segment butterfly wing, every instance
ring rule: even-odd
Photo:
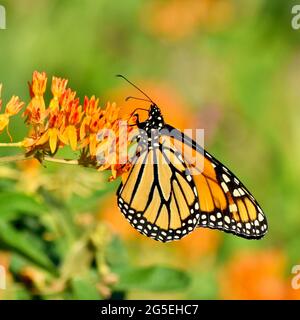
[[[161,142],[170,145],[181,154],[189,170],[193,170],[193,180],[197,190],[201,214],[198,224],[199,227],[207,227],[217,229],[250,239],[258,239],[264,236],[268,228],[267,220],[261,208],[250,192],[232,172],[215,158],[207,152],[198,144],[193,140],[171,126],[167,125],[165,129],[173,135],[168,136],[168,133],[161,136]],[[193,155],[193,159],[189,159],[190,155]]]
[[[121,211],[130,224],[141,233],[156,240],[165,242],[179,239],[191,232],[198,226],[200,217],[199,204],[196,186],[191,176],[188,172],[188,169],[179,152],[174,149],[160,145],[150,150],[143,150],[140,155],[136,157],[130,170],[126,176],[123,176],[122,182],[117,193],[118,199],[118,204]]]

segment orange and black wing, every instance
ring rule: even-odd
[[[219,229],[249,239],[258,239],[264,236],[268,228],[267,220],[261,208],[255,199],[245,186],[241,182],[231,171],[206,151],[190,138],[171,126],[167,126],[170,133],[171,131],[173,136],[161,135],[161,143],[168,145],[181,154],[188,169],[192,173],[193,181],[196,186],[200,209],[200,218],[198,222],[198,227],[207,227],[215,229]]]
[[[179,239],[191,232],[198,226],[200,217],[200,210],[196,186],[180,153],[175,150],[170,148],[165,148],[161,143],[159,146],[149,150],[145,150],[135,159],[131,168],[127,175],[122,177],[122,183],[117,193],[118,199],[118,204],[121,211],[130,224],[141,233],[156,240],[165,242]]]

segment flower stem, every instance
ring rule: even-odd
[[[5,163],[19,161],[24,160],[31,159],[34,157],[32,156],[27,157],[23,154],[19,154],[17,155],[2,157],[0,157],[0,163]]]
[[[3,163],[13,162],[18,161],[32,159],[35,157],[33,156],[27,156],[24,154],[20,154],[16,155],[3,157],[0,157],[0,164]],[[53,158],[49,156],[46,156],[42,159],[45,161],[58,163],[63,164],[77,165],[79,164],[78,160],[69,159]]]
[[[68,159],[54,158],[49,156],[45,156],[44,159],[46,161],[50,162],[54,162],[64,164],[77,165],[79,164],[78,160]]]
[[[0,147],[22,147],[23,143],[21,142],[17,142],[13,143],[0,143]]]

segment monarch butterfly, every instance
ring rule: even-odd
[[[138,132],[136,139],[138,145],[136,155],[133,159],[131,169],[122,176],[122,181],[117,193],[119,207],[124,216],[137,231],[153,239],[164,242],[178,240],[190,233],[197,227],[206,227],[221,230],[248,239],[258,239],[264,236],[268,229],[267,220],[260,206],[248,190],[231,171],[194,141],[170,125],[166,124],[159,108],[144,92],[124,77],[119,75],[144,94],[151,105],[148,111],[148,119],[141,123],[136,113]],[[185,149],[189,150],[201,160],[202,168],[198,168],[182,150]],[[147,99],[135,98],[141,100]]]

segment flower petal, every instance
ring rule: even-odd
[[[72,150],[75,151],[77,147],[77,132],[75,127],[73,126],[68,126],[67,129],[69,141],[70,145]]]
[[[57,143],[58,134],[57,129],[53,128],[54,129],[49,129],[49,142],[51,153],[54,153],[56,149]]]

